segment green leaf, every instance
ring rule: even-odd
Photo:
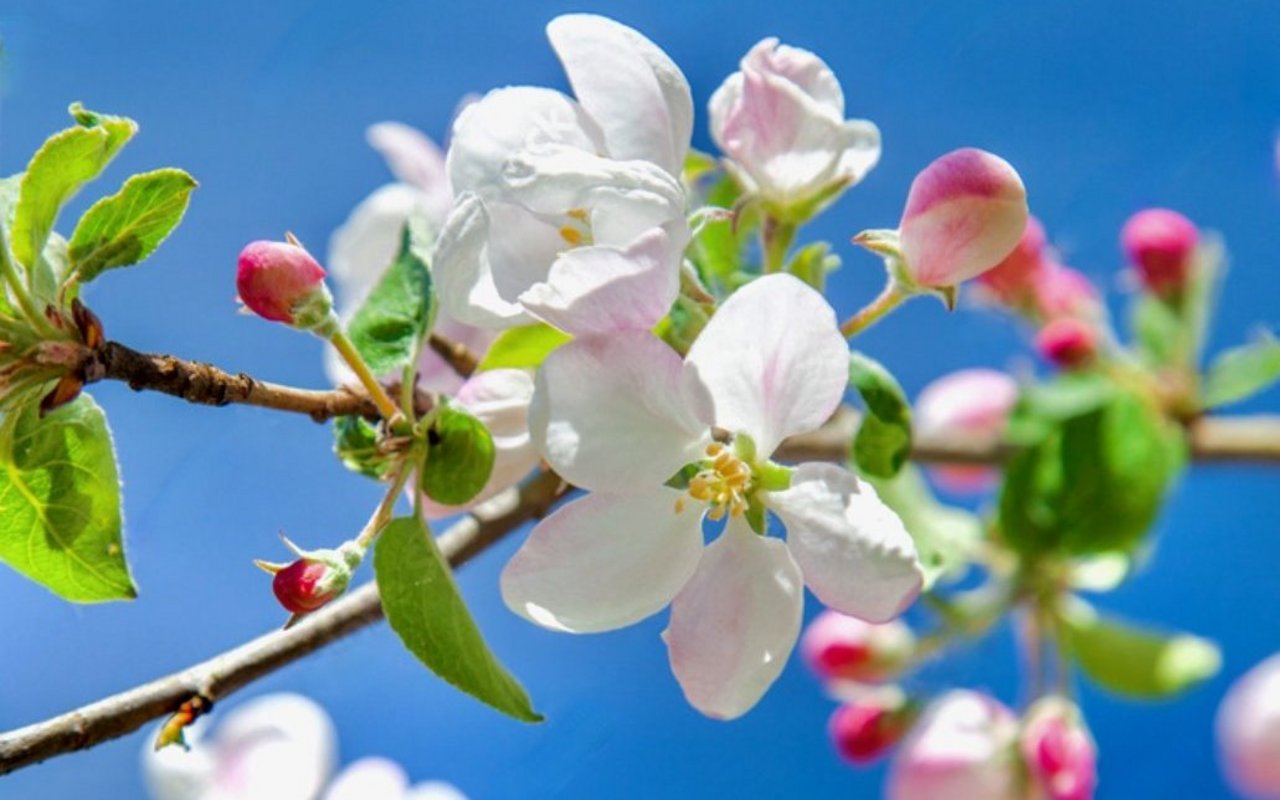
[[[419,473],[420,487],[428,497],[443,505],[461,505],[473,499],[482,490],[492,474],[496,453],[491,434],[481,421],[455,406],[444,406],[438,410],[436,418],[428,432],[425,459]]]
[[[1149,699],[1167,698],[1185,691],[1214,676],[1220,668],[1221,656],[1218,647],[1208,639],[1186,634],[1162,634],[1101,616],[1081,600],[1062,618],[1066,644],[1071,655],[1090,678],[1104,688],[1121,695]]]
[[[831,245],[826,242],[813,242],[797,251],[786,266],[786,271],[796,276],[820,292],[825,291],[826,276],[840,267],[841,261],[839,256],[831,253]]]
[[[196,182],[187,172],[169,168],[131,176],[124,184],[120,191],[95,203],[81,218],[70,240],[69,257],[81,281],[87,283],[107,269],[135,264],[147,258],[167,237],[183,217]]]
[[[374,374],[383,375],[398,373],[411,362],[434,319],[435,301],[428,264],[426,233],[412,220],[403,230],[399,253],[362,305],[354,314],[348,326],[348,334],[356,348],[368,363]]]
[[[381,481],[388,473],[392,465],[391,460],[379,447],[377,429],[363,418],[356,416],[342,416],[336,418],[333,425],[334,437],[334,451],[345,466],[356,473]]]
[[[76,126],[62,131],[48,138],[31,160],[23,176],[12,228],[12,249],[17,262],[30,269],[35,267],[36,255],[40,253],[62,207],[86,183],[97,177],[136,129],[134,122],[118,118],[97,117],[93,127]]]
[[[909,464],[891,479],[869,478],[881,499],[898,514],[914,542],[925,573],[925,591],[939,580],[962,577],[971,557],[982,538],[982,524],[976,514],[940,503],[929,488],[921,471],[913,465]]]
[[[1224,352],[1214,360],[1206,375],[1202,393],[1202,403],[1205,408],[1215,408],[1243,400],[1265,389],[1280,379],[1280,341],[1267,332],[1260,340]]]
[[[374,567],[383,607],[390,625],[411,652],[437,675],[459,689],[519,720],[536,723],[544,718],[533,709],[525,690],[491,653],[464,602],[450,569],[432,536],[418,517],[394,519],[380,534],[375,548]]]
[[[108,158],[112,157],[136,134],[138,127],[136,122],[126,117],[105,114],[86,109],[78,100],[69,105],[68,113],[79,126],[104,130],[108,136]]]
[[[1188,343],[1187,337],[1190,333],[1178,308],[1168,300],[1149,294],[1140,294],[1131,309],[1131,327],[1142,358],[1149,366],[1158,367],[1175,364],[1179,357],[1179,348],[1185,349]]]
[[[867,411],[855,436],[853,447],[853,458],[857,468],[868,475],[883,478],[890,478],[899,471],[909,455],[911,444],[911,427],[910,406],[900,385],[882,365],[860,353],[850,352],[850,385],[859,392]]]
[[[4,458],[0,470],[0,560],[69,601],[84,602],[130,599],[136,595],[123,550],[120,488],[113,446],[104,414],[89,396],[84,395],[41,419],[35,407],[12,411],[0,425],[0,442]]]
[[[504,368],[537,369],[552,351],[571,340],[571,336],[543,323],[508,328],[496,338],[476,368],[481,371]]]

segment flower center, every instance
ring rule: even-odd
[[[591,229],[589,214],[585,208],[575,208],[567,211],[565,216],[569,219],[559,230],[560,237],[572,247],[576,247],[593,244],[593,234]]]
[[[711,442],[706,449],[707,458],[700,462],[701,469],[689,481],[688,496],[708,506],[707,517],[712,520],[720,520],[727,514],[736,518],[747,511],[752,484],[752,469],[747,463],[721,442]],[[677,513],[683,509],[683,497],[676,505]]]

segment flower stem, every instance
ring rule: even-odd
[[[369,368],[366,362],[343,331],[337,330],[328,338],[356,375],[385,419],[389,422],[400,415],[399,409]]]
[[[881,294],[865,307],[844,321],[840,327],[841,333],[847,338],[852,338],[875,323],[905,300],[909,295],[901,290],[898,284],[891,279],[886,285]]]
[[[767,274],[779,272],[783,269],[786,255],[796,235],[797,227],[792,223],[782,221],[772,216],[767,216],[762,227],[762,241],[764,256],[763,272]]]
[[[372,515],[369,521],[358,536],[355,542],[362,548],[367,548],[390,519],[397,501],[412,472],[406,460],[402,460],[394,476],[389,490]]]

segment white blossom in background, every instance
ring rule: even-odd
[[[665,314],[676,297],[683,250],[689,238],[685,197],[679,178],[692,131],[692,99],[683,74],[659,48],[636,31],[604,17],[577,14],[558,17],[548,25],[547,33],[578,99],[549,89],[521,86],[494,90],[462,112],[455,124],[447,157],[448,174],[458,198],[444,225],[435,254],[435,272],[442,309],[460,321],[481,327],[499,329],[540,319],[573,334],[649,328]]]
[[[785,437],[818,428],[841,403],[847,380],[847,347],[836,326],[835,313],[819,293],[790,275],[763,276],[730,296],[698,337],[685,359],[646,330],[579,338],[551,354],[539,373],[531,415],[531,432],[550,465],[567,480],[591,492],[542,520],[503,572],[500,587],[511,609],[544,627],[571,632],[597,632],[631,625],[671,604],[670,624],[664,634],[674,672],[691,704],[709,716],[733,719],[751,708],[780,674],[800,632],[804,584],[827,606],[876,623],[896,617],[917,595],[923,578],[913,543],[897,517],[865,482],[835,464],[806,463],[791,471],[767,460]],[[787,529],[785,541],[756,533],[767,508]],[[703,516],[727,520],[723,533],[708,548],[703,546]],[[663,484],[689,464],[696,470],[684,492]],[[712,438],[714,428],[734,438],[729,446]]]
[[[1219,707],[1216,720],[1216,733],[1221,765],[1232,786],[1243,796],[1255,800],[1269,800],[1280,797],[1280,653],[1260,662],[1232,685]]]
[[[759,196],[776,209],[784,210],[803,206],[859,182],[878,162],[881,150],[879,129],[866,120],[845,120],[845,96],[835,75],[818,56],[807,50],[780,44],[778,38],[766,38],[754,46],[740,62],[741,69],[728,77],[711,97],[709,107],[711,136],[728,158],[727,166],[749,194]]]
[[[931,382],[921,392],[914,407],[914,427],[921,437],[958,436],[967,441],[982,443],[996,442],[1002,434],[1018,397],[1018,384],[1010,375],[993,369],[973,368],[950,373]],[[993,468],[977,465],[932,465],[927,469],[945,489],[959,493],[972,493],[984,491],[992,486],[998,474]]]
[[[379,757],[366,757],[353,762],[336,777],[323,796],[323,800],[467,800],[465,796],[451,784],[439,781],[427,781],[410,786],[408,776],[400,765],[393,761]]]
[[[954,690],[933,701],[895,755],[888,780],[886,796],[889,800],[1026,800],[1019,786],[1020,765],[1016,748],[1018,721],[1010,710],[994,698],[970,690]]]

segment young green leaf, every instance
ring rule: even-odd
[[[94,115],[92,127],[78,126],[64,130],[48,138],[29,163],[23,177],[13,221],[12,247],[15,258],[26,268],[33,269],[62,206],[86,183],[97,177],[137,128],[131,120]]]
[[[891,479],[869,477],[870,481],[883,501],[898,514],[915,544],[925,576],[925,591],[940,579],[961,577],[982,537],[982,525],[977,515],[963,509],[944,505],[937,500],[917,467],[909,464]]]
[[[87,283],[107,269],[135,264],[147,258],[167,237],[183,217],[196,181],[183,170],[168,168],[131,176],[124,184],[120,191],[95,203],[81,218],[70,240],[69,251],[71,262],[82,283]]]
[[[461,505],[473,499],[484,487],[492,473],[496,455],[495,447],[491,434],[482,422],[459,408],[445,405],[437,411],[437,417],[428,432],[425,460],[419,472],[420,488],[432,500],[445,505]]]
[[[412,222],[403,229],[400,249],[396,257],[348,324],[348,335],[375,375],[399,373],[412,359],[430,328],[434,317],[435,301],[428,264],[426,239]]]
[[[841,263],[840,257],[832,253],[830,244],[826,242],[815,242],[801,248],[795,253],[786,266],[786,271],[796,276],[820,292],[825,292],[826,276],[840,267]]]
[[[333,424],[335,453],[347,468],[362,475],[381,481],[388,474],[392,461],[378,448],[378,436],[376,428],[363,418],[356,416],[340,416],[335,419]]]
[[[1214,360],[1207,373],[1202,393],[1202,403],[1205,408],[1215,408],[1243,400],[1265,389],[1280,379],[1280,341],[1268,333],[1259,340],[1224,352]]]
[[[850,385],[859,392],[867,411],[855,436],[853,447],[853,459],[860,471],[875,477],[890,478],[900,470],[910,452],[911,444],[911,423],[910,406],[900,385],[882,365],[860,353],[852,352],[850,356]]]
[[[1147,699],[1167,698],[1181,693],[1214,676],[1220,668],[1221,658],[1217,645],[1207,639],[1185,634],[1162,634],[1101,616],[1080,600],[1062,618],[1065,643],[1070,654],[1088,676],[1100,686],[1118,694]]]
[[[35,407],[12,411],[0,426],[0,560],[67,600],[84,603],[134,598],[136,593],[123,552],[120,488],[113,446],[104,414],[89,396],[85,395],[41,419]]]
[[[437,675],[464,692],[521,721],[538,722],[544,718],[533,710],[528,694],[490,651],[463,600],[451,571],[432,536],[420,519],[416,517],[394,519],[379,535],[374,554],[374,567],[383,607],[390,625],[411,652]]]
[[[570,340],[571,336],[542,322],[529,325],[513,327],[502,332],[494,341],[478,365],[479,371],[503,368],[537,369],[550,353]]]
[[[100,113],[86,109],[80,101],[69,104],[68,113],[79,126],[104,130],[108,136],[107,146],[108,158],[112,158],[137,132],[138,126],[136,122],[126,117]]]

